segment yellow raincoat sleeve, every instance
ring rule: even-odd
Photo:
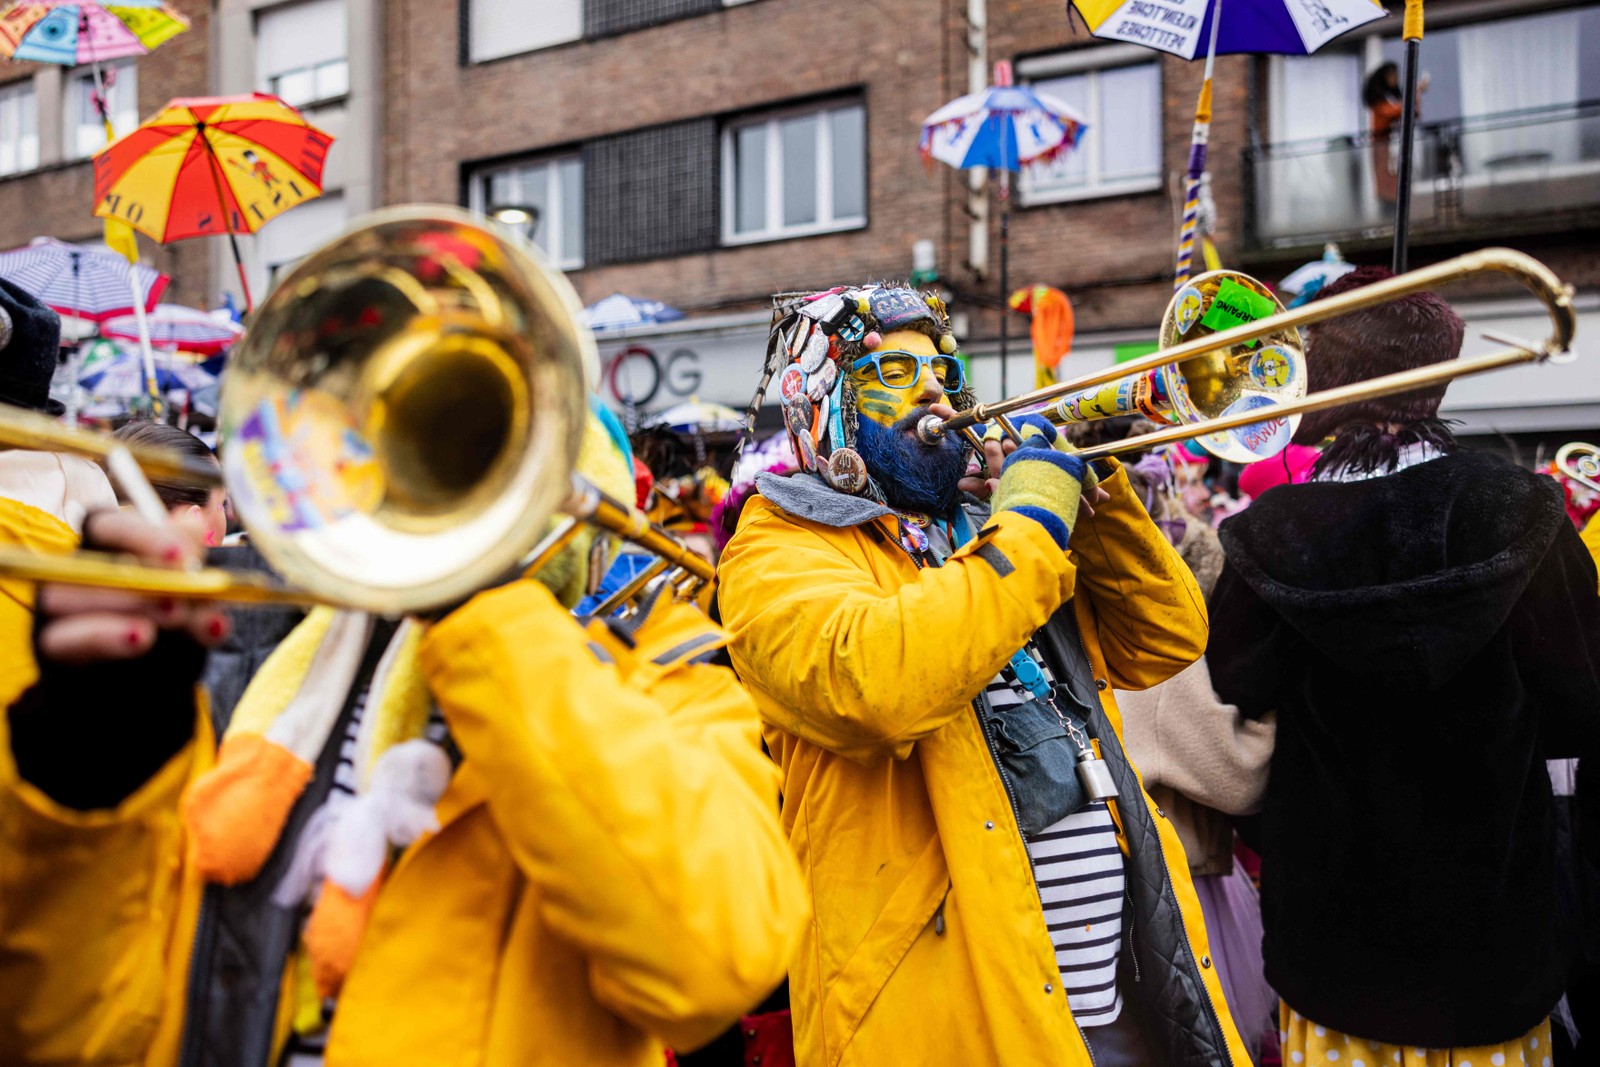
[[[481,595],[431,629],[421,647],[422,668],[465,759],[485,782],[491,814],[517,864],[534,888],[549,928],[588,954],[592,993],[615,1015],[679,1048],[701,1045],[762,999],[784,976],[810,910],[795,860],[778,826],[778,772],[760,750],[755,707],[727,669],[685,662],[666,669],[646,661],[647,685],[631,684],[541,585],[524,580]],[[665,605],[657,611],[683,610],[698,620],[687,631],[696,653],[715,648],[727,638],[689,606]]]
[[[733,631],[732,659],[742,679],[769,697],[762,710],[774,726],[804,740],[863,763],[888,756],[907,758],[915,742],[967,711],[971,699],[1072,593],[1075,568],[1041,525],[1023,515],[1002,512],[942,567],[925,569],[893,590],[886,590],[852,543],[868,534],[860,529],[837,530],[795,519],[756,496],[720,560],[718,601],[725,624]]]
[[[1205,601],[1189,568],[1149,516],[1118,463],[1114,474],[1100,483],[1111,498],[1096,507],[1094,516],[1082,511],[1071,536],[1070,550],[1078,562],[1078,588],[1092,601],[1097,621],[1097,633],[1112,688],[1137,691],[1160,683],[1190,665],[1205,652],[1209,630]]]

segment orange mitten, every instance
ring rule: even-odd
[[[325,880],[320,894],[303,931],[303,942],[309,955],[313,980],[321,997],[335,997],[352,965],[368,920],[384,880],[380,874],[360,897],[353,897],[333,880]]]
[[[311,777],[313,766],[258,734],[244,734],[226,737],[219,751],[217,765],[195,782],[183,798],[182,815],[192,837],[192,853],[198,872],[209,882],[232,885],[251,880],[266,862],[278,840],[290,811]]]

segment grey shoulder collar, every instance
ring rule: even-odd
[[[882,516],[894,514],[891,510],[873,501],[839,492],[829,487],[814,474],[796,473],[785,477],[763,472],[757,476],[756,484],[760,494],[790,515],[822,525],[839,528],[860,525]]]

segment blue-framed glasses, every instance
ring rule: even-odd
[[[953,394],[962,388],[964,381],[962,364],[956,357],[942,354],[925,355],[902,350],[885,350],[866,354],[851,364],[852,371],[861,371],[870,365],[874,367],[881,384],[892,389],[912,388],[920,378],[922,366],[930,367],[945,393]]]

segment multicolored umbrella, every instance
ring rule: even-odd
[[[158,347],[210,356],[223,351],[245,333],[243,327],[230,319],[199,309],[174,304],[160,304],[146,317],[151,342]],[[127,340],[138,340],[139,326],[136,317],[129,315],[110,319],[101,324],[100,332],[104,337]]]
[[[0,10],[0,55],[16,60],[71,65],[92,64],[146,53],[188,29],[190,23],[180,12],[159,0],[120,0],[105,4],[64,0],[19,0]]]
[[[937,159],[959,169],[985,167],[999,171],[1001,328],[1000,345],[1001,394],[1007,394],[1008,318],[1004,303],[1009,294],[1008,267],[1010,174],[1025,166],[1057,157],[1076,147],[1088,125],[1081,115],[1066,104],[1014,83],[1011,62],[996,62],[994,84],[982,91],[957,98],[924,119],[920,148],[925,159]]]
[[[321,195],[324,164],[332,136],[312,126],[299,112],[274,96],[259,93],[243,96],[174,99],[138,128],[94,156],[96,216],[119,219],[163,243],[199,236],[228,234],[248,306],[251,298],[234,234],[254,232],[281,212]]]
[[[120,353],[108,362],[101,361],[79,379],[79,383],[91,396],[102,399],[113,398],[127,399],[144,395],[147,387],[142,361],[136,352]],[[181,389],[195,391],[216,384],[216,377],[198,365],[179,359],[162,359],[155,372],[157,386],[163,393]]]
[[[1310,54],[1334,38],[1386,15],[1378,0],[1225,0],[1165,0],[1159,5],[1136,0],[1070,0],[1094,36],[1148,46],[1191,60],[1197,57],[1202,42],[1206,42],[1206,66],[1193,129],[1182,220],[1175,270],[1175,289],[1182,289],[1191,273],[1200,208],[1200,185],[1205,166],[1211,118],[1213,67],[1217,54]]]
[[[683,312],[660,301],[643,299],[616,293],[584,308],[585,321],[592,331],[601,332],[680,320],[684,317]]]

